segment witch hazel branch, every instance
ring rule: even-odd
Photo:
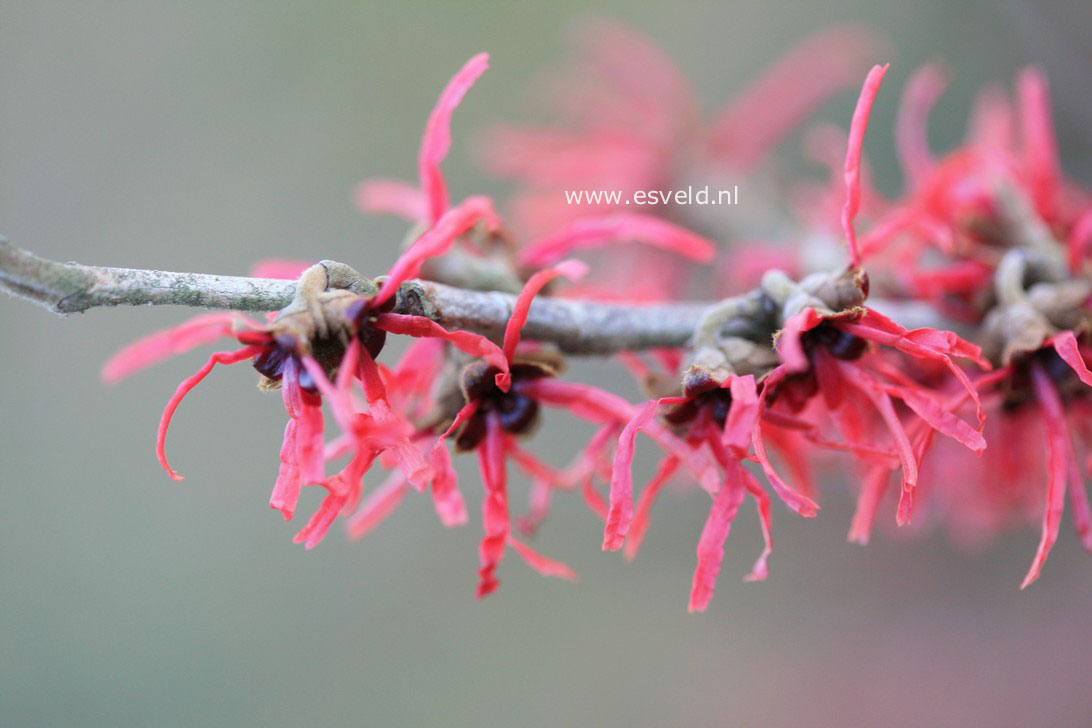
[[[326,497],[294,538],[311,549],[341,520],[354,539],[377,527],[410,493],[428,493],[440,523],[456,527],[470,520],[452,456],[474,453],[484,488],[477,595],[493,592],[509,549],[542,574],[574,580],[574,570],[529,546],[556,496],[580,497],[603,522],[602,548],[636,558],[666,483],[691,483],[710,500],[709,513],[698,540],[689,609],[704,611],[712,599],[732,522],[746,502],[755,504],[762,540],[748,580],[768,577],[775,511],[816,518],[832,467],[858,490],[849,540],[866,543],[885,508],[898,526],[925,517],[988,533],[1038,517],[1042,536],[1023,586],[1037,579],[1060,531],[1066,500],[1084,547],[1092,549],[1092,521],[1081,462],[1091,441],[1087,243],[1092,234],[1091,197],[1061,176],[1044,79],[1033,70],[1018,79],[1016,103],[993,92],[979,103],[966,146],[936,160],[925,141],[928,110],[943,88],[944,72],[929,66],[911,79],[901,105],[896,139],[910,188],[901,200],[884,200],[870,187],[863,152],[868,121],[888,66],[860,67],[878,44],[865,30],[841,27],[808,40],[711,121],[697,124],[686,80],[654,46],[625,28],[601,25],[587,40],[569,100],[582,103],[566,128],[493,132],[488,155],[517,179],[514,222],[504,226],[490,198],[475,195],[453,203],[441,166],[451,147],[452,114],[489,64],[486,54],[473,57],[447,84],[428,120],[418,156],[418,181],[370,180],[356,191],[362,209],[401,215],[413,226],[403,253],[386,274],[368,277],[341,262],[266,261],[246,277],[96,267],[51,261],[0,242],[0,287],[61,314],[102,306],[169,304],[219,309],[127,345],[103,366],[103,379],[112,384],[174,356],[227,339],[169,398],[157,431],[155,455],[170,478],[182,480],[167,456],[167,432],[184,399],[216,366],[250,362],[262,389],[282,396],[287,418],[270,505],[293,521],[303,487],[322,488]],[[596,184],[602,174],[636,189],[684,187],[690,175],[761,173],[768,151],[819,103],[862,77],[866,76],[846,135],[827,127],[805,141],[830,177],[785,192],[802,241],[796,256],[786,240],[758,240],[704,223],[705,236],[689,231],[684,210],[664,204],[635,213],[540,204],[546,191]],[[568,357],[609,356],[637,379],[648,399],[636,403],[566,375]],[[576,453],[539,455],[530,449],[543,406],[592,424],[593,436]],[[636,488],[631,467],[637,447],[653,447],[663,455],[652,479]],[[513,470],[529,483],[527,513],[516,516],[510,499]],[[386,344],[394,337],[410,341],[398,361],[386,361]],[[801,80],[820,60],[828,75],[820,86]],[[612,61],[617,57],[639,58],[640,80]]]

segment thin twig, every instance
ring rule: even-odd
[[[273,311],[286,307],[293,299],[297,283],[285,280],[93,266],[52,261],[15,246],[0,238],[0,288],[61,315],[106,306],[175,305],[203,308],[248,311]],[[687,302],[648,305],[613,304],[543,297],[534,301],[524,332],[524,338],[555,343],[564,352],[579,354],[605,354],[621,350],[680,347],[686,345],[709,303]],[[446,328],[470,330],[499,340],[517,299],[509,293],[468,290],[430,281],[413,280],[402,285],[394,312],[427,316]]]

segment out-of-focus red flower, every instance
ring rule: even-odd
[[[938,66],[925,66],[910,80],[900,106],[897,130],[898,149],[908,186],[907,194],[886,212],[862,240],[862,251],[894,282],[894,293],[935,301],[945,312],[968,320],[980,315],[974,295],[989,282],[992,271],[1005,249],[1013,245],[1036,245],[1036,237],[1054,238],[1068,244],[1074,271],[1079,266],[1092,222],[1092,195],[1063,177],[1053,130],[1047,81],[1037,69],[1027,68],[1017,78],[1015,103],[994,87],[981,95],[964,144],[938,159],[931,152],[927,137],[927,115],[946,85],[946,73]]]
[[[450,124],[453,113],[467,91],[488,67],[488,55],[480,54],[470,60],[445,88],[429,119],[419,154],[419,183],[417,187],[391,180],[369,180],[358,185],[356,197],[358,206],[364,211],[396,214],[416,223],[427,231],[440,226],[441,219],[450,212],[447,188],[440,166],[451,146]],[[703,237],[658,217],[633,213],[615,213],[610,215],[591,217],[569,225],[555,225],[541,238],[528,244],[519,255],[518,264],[533,269],[559,261],[575,250],[635,240],[699,262],[710,262],[715,252],[713,244]],[[458,218],[461,235],[480,219],[486,221],[489,232],[496,233],[499,225],[491,207],[481,209],[485,203],[479,197],[462,205],[469,208]],[[451,248],[430,251],[424,258],[435,258]],[[482,254],[481,246],[468,246],[472,254]],[[647,282],[651,288],[661,276],[654,276]]]
[[[955,528],[966,529],[969,535],[990,535],[1009,525],[1022,525],[1037,516],[1042,520],[1040,541],[1030,568],[1020,587],[1025,588],[1038,579],[1058,535],[1068,492],[1074,526],[1086,550],[1092,551],[1092,514],[1084,480],[1091,466],[1092,430],[1088,425],[1090,410],[1089,389],[1092,379],[1087,363],[1092,360],[1092,347],[1068,330],[1053,334],[1040,349],[1023,354],[979,383],[988,417],[987,432],[992,444],[981,462],[967,463],[961,453],[940,447],[925,464],[939,471],[959,476],[946,478],[947,488],[932,487],[928,496]],[[1045,490],[1032,485],[1045,480]]]
[[[650,40],[619,24],[601,20],[583,25],[578,40],[578,61],[548,83],[547,94],[561,110],[566,128],[497,127],[485,144],[485,163],[493,172],[528,185],[515,201],[516,224],[538,235],[588,214],[606,212],[605,203],[567,204],[563,190],[620,190],[625,198],[637,191],[677,189],[699,168],[713,166],[726,171],[748,171],[761,161],[769,151],[817,107],[840,90],[851,87],[881,45],[872,32],[858,27],[842,26],[816,34],[770,68],[708,119],[702,120],[689,83],[675,65]],[[656,210],[656,214],[671,217],[667,210]]]

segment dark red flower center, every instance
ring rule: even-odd
[[[470,366],[464,375],[463,386],[468,401],[479,401],[479,409],[463,426],[455,437],[456,446],[462,450],[471,450],[477,447],[486,434],[488,416],[496,416],[505,432],[517,435],[526,433],[537,423],[540,403],[520,390],[523,383],[551,375],[548,371],[536,365],[515,363],[510,367],[512,383],[508,393],[496,386],[495,377],[501,370],[492,366]]]
[[[716,388],[690,395],[687,401],[676,405],[664,415],[664,420],[670,424],[679,427],[688,425],[700,419],[702,415],[706,416],[720,428],[724,428],[732,403],[730,388],[717,386]]]
[[[1017,409],[1035,398],[1031,375],[1032,366],[1039,366],[1051,380],[1063,401],[1088,396],[1090,390],[1079,378],[1070,366],[1058,354],[1052,347],[1045,347],[1029,354],[1014,362],[1012,374],[1004,383],[1005,390],[1004,408],[1009,411]]]
[[[837,358],[845,360],[854,360],[860,357],[865,351],[867,343],[864,339],[839,329],[836,325],[828,321],[824,321],[814,328],[802,334],[801,339],[801,344],[810,359],[815,350],[821,347]]]

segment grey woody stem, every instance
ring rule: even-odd
[[[92,266],[52,261],[15,246],[0,238],[0,288],[61,315],[106,306],[172,305],[257,312],[281,310],[295,297],[296,281]],[[534,301],[522,336],[527,339],[552,342],[565,352],[576,354],[608,354],[616,351],[682,347],[688,343],[700,319],[711,303],[683,302],[649,305],[604,303],[541,297]],[[471,330],[499,341],[517,298],[510,293],[469,290],[431,281],[413,280],[402,285],[393,312],[426,316],[450,330]]]

